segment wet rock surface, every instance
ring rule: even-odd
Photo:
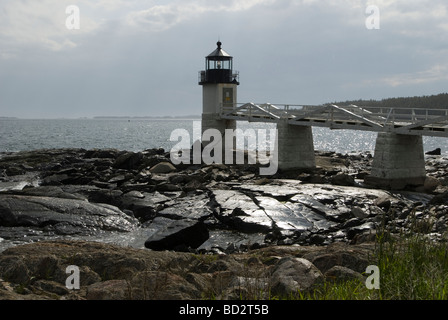
[[[430,231],[435,238],[442,232],[447,218],[448,205],[445,195],[448,190],[446,178],[448,159],[439,156],[427,155],[428,179],[424,186],[412,190],[388,191],[370,188],[364,185],[361,178],[369,171],[372,158],[369,153],[343,155],[330,152],[316,152],[317,169],[311,172],[281,172],[269,177],[257,176],[258,167],[254,165],[229,166],[225,165],[172,165],[169,154],[162,149],[152,149],[139,152],[131,152],[115,150],[52,149],[3,154],[0,160],[0,224],[2,245],[47,239],[52,236],[87,236],[116,232],[123,239],[136,236],[145,237],[137,247],[146,247],[155,250],[169,250],[231,252],[259,246],[284,244],[323,245],[338,241],[355,242],[364,234],[374,233],[378,226],[387,222],[406,229],[410,215],[422,218],[431,215],[434,221]]]
[[[288,272],[308,273],[309,288],[326,276],[357,278],[365,267],[366,259],[342,254],[313,256],[314,251],[340,245],[353,247],[372,242],[379,227],[398,234],[412,225],[433,239],[440,239],[447,230],[448,216],[448,200],[447,159],[437,155],[426,155],[428,179],[424,186],[407,190],[395,191],[374,189],[363,184],[363,177],[369,172],[372,158],[369,153],[343,155],[330,152],[316,152],[317,169],[310,171],[278,172],[275,176],[259,177],[257,165],[172,165],[168,153],[161,149],[130,152],[108,149],[103,150],[59,149],[2,154],[0,161],[0,252],[0,277],[4,293],[8,298],[7,288],[36,272],[14,255],[27,248],[45,246],[65,248],[76,255],[76,246],[69,241],[78,240],[118,244],[138,256],[148,254],[170,255],[163,250],[175,251],[181,257],[210,253],[233,256],[259,250],[278,250],[271,256],[285,257],[277,271],[261,263],[275,278],[263,277],[262,283],[268,283],[279,296],[297,287],[298,280],[287,276]],[[89,264],[80,264],[95,284],[80,298],[129,298],[129,290],[123,290],[124,284],[136,283],[146,276],[149,284],[162,277],[170,288],[182,285],[184,289],[163,297],[196,298],[208,290],[204,283],[212,283],[214,275],[193,269],[188,276],[170,273],[158,274],[159,270],[136,267],[133,279],[116,278],[110,282],[98,284],[98,272]],[[227,298],[244,293],[238,283],[252,283],[250,277],[239,274],[226,280],[229,286],[219,293],[220,297]],[[65,292],[61,287],[42,279],[31,288],[51,292]],[[289,260],[288,246],[294,251],[299,246],[309,248],[308,253]],[[96,248],[106,256],[114,251],[105,244],[84,244]],[[221,271],[229,270],[231,262],[226,261],[206,266]],[[149,297],[138,285],[130,298]],[[59,267],[65,264],[51,255],[50,260]],[[17,245],[37,242],[30,247]],[[47,239],[60,241],[43,244]],[[139,266],[141,261],[136,258],[135,263]],[[32,292],[28,292],[28,298],[32,298]]]

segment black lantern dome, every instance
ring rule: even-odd
[[[205,71],[200,71],[199,76],[199,84],[201,85],[211,83],[230,83],[239,84],[238,79],[238,72],[233,72],[233,58],[225,51],[221,47],[222,44],[219,40],[217,43],[217,49],[216,49],[206,57],[206,62]]]

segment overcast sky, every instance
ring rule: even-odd
[[[313,104],[352,99],[377,99],[393,97],[437,94],[448,91],[448,13],[446,0],[381,0],[372,1],[342,0],[338,1],[306,0],[180,0],[166,1],[144,0],[27,0],[0,0],[0,116],[13,116],[25,118],[86,117],[105,115],[155,116],[201,114],[202,87],[198,85],[198,71],[204,69],[206,55],[213,51],[219,37],[223,48],[234,57],[234,69],[240,71],[239,102],[265,102],[291,104]],[[67,29],[66,20],[72,16],[65,11],[68,5],[77,5],[80,13],[80,29]],[[373,18],[373,11],[365,12],[369,5],[376,5],[380,14],[380,29],[367,29],[365,20]]]

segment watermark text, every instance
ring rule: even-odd
[[[170,158],[173,164],[199,164],[204,163],[208,165],[213,164],[244,164],[247,157],[247,164],[254,164],[269,165],[268,167],[260,167],[260,175],[272,175],[276,173],[278,168],[278,157],[276,149],[277,139],[277,129],[225,129],[224,134],[217,129],[210,128],[204,131],[201,136],[201,121],[193,121],[193,140],[188,130],[184,129],[176,129],[171,133],[170,140],[179,142],[170,150]]]
[[[67,277],[66,282],[66,288],[70,290],[79,290],[80,288],[80,272],[78,267],[74,265],[71,265],[66,268],[66,274],[70,274],[71,275]]]
[[[365,21],[365,25],[368,30],[379,30],[380,28],[380,10],[378,6],[374,5],[370,5],[366,7],[365,13],[370,16],[368,16]]]
[[[70,5],[66,7],[65,13],[69,15],[66,19],[65,24],[67,29],[70,30],[79,30],[80,28],[80,10],[78,6],[74,5]]]

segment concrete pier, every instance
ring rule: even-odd
[[[288,124],[285,119],[277,123],[278,149],[277,147],[278,155],[278,166],[280,170],[299,169],[314,169],[316,165],[315,159],[313,138],[312,131],[312,127],[293,125]]]
[[[391,133],[378,133],[372,166],[371,175],[365,178],[365,183],[383,188],[394,189],[402,189],[409,185],[416,186],[423,185],[426,177],[424,154],[422,136],[414,135],[406,135]]]

